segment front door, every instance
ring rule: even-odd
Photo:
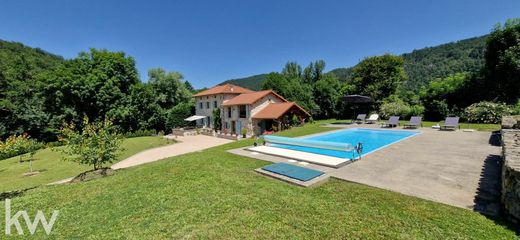
[[[236,130],[235,132],[236,128],[236,122],[235,121],[231,121],[231,134],[236,134]]]

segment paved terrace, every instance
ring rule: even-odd
[[[349,181],[368,185],[455,206],[474,209],[476,194],[482,194],[481,188],[484,182],[491,184],[487,188],[492,188],[498,183],[484,179],[485,176],[494,178],[494,174],[490,175],[482,171],[492,165],[496,165],[496,161],[501,152],[501,148],[490,143],[492,134],[488,132],[441,131],[428,128],[420,128],[421,134],[415,136],[364,156],[361,160],[353,162],[337,169],[309,164],[306,167],[324,171],[326,175]],[[234,153],[273,162],[288,161],[288,159],[253,153],[246,151],[234,150]],[[334,125],[334,127],[350,128],[352,127],[379,128],[379,125]]]

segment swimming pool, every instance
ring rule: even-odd
[[[389,130],[366,129],[360,128],[352,128],[325,134],[301,138],[303,139],[321,141],[339,143],[347,143],[355,146],[359,143],[363,143],[363,151],[361,155],[362,156],[370,153],[407,138],[411,137],[420,133],[419,131]],[[324,155],[342,158],[352,158],[352,153],[350,152],[300,146],[280,144],[273,144],[270,146],[288,149]],[[358,159],[359,155],[356,152],[353,157]]]

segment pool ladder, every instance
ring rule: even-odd
[[[363,144],[360,142],[358,142],[356,146],[355,145],[354,149],[358,155],[359,157],[359,159],[357,160],[361,160],[361,155],[363,151]],[[354,152],[352,152],[352,159],[355,159],[354,154]]]

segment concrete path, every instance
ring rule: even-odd
[[[174,138],[170,137],[180,142],[171,145],[150,149],[140,152],[134,155],[111,166],[112,169],[118,169],[127,168],[143,164],[157,161],[166,158],[170,157],[184,154],[192,152],[198,151],[232,142],[231,140],[203,135],[198,135],[194,136],[187,136]]]
[[[166,137],[178,141],[177,143],[161,147],[154,148],[143,151],[136,154],[111,166],[112,169],[122,169],[157,161],[167,158],[192,152],[198,151],[232,142],[232,140],[225,139],[203,135],[198,135],[194,136],[188,136],[180,137],[164,136]],[[50,183],[48,185],[64,184],[70,182],[73,178],[62,179],[62,180]]]

